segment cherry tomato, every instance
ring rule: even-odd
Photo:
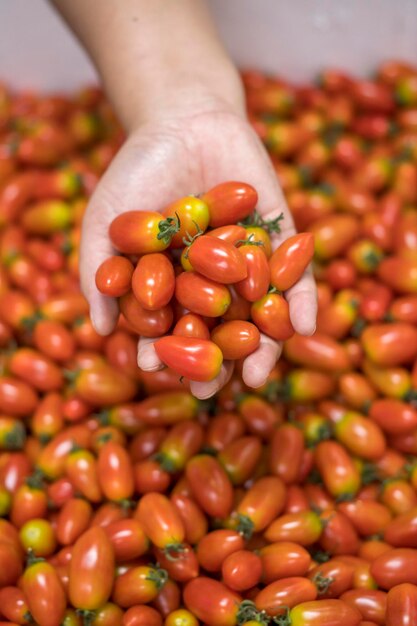
[[[2,565],[0,572],[0,588],[10,585],[14,585],[17,581],[22,573],[23,569],[23,561],[19,546],[14,545],[9,541],[5,541],[3,537],[0,541],[0,561]]]
[[[289,315],[289,309],[287,301],[281,296],[277,294],[272,293],[265,296],[258,301],[254,302],[251,308],[251,313],[253,321],[260,330],[274,339],[282,341],[288,339],[295,333],[291,323]]]
[[[317,565],[309,571],[308,578],[312,580],[317,587],[318,595],[321,599],[336,598],[353,587],[354,566],[335,557],[324,563]]]
[[[385,625],[385,619],[387,599],[387,594],[382,591],[374,589],[367,590],[363,589],[352,589],[342,594],[339,598],[350,606],[359,610],[363,618],[363,619],[372,621],[383,626]]]
[[[285,610],[293,607],[303,602],[307,602],[315,600],[317,596],[317,589],[314,583],[307,578],[297,577],[291,578],[283,578],[272,583],[267,586],[258,593],[255,598],[255,604],[257,609],[261,611],[265,611],[267,615],[272,616],[281,615]]]
[[[35,518],[42,518],[46,516],[47,510],[47,495],[43,488],[42,483],[37,476],[26,478],[26,484],[21,485],[13,496],[12,505],[10,513],[10,519],[14,525],[20,528],[29,520]]]
[[[156,493],[148,493],[140,499],[135,516],[140,522],[145,533],[154,545],[168,553],[181,550],[183,541],[185,536],[185,530],[181,519],[175,507],[166,496]]]
[[[204,511],[211,516],[216,517],[225,518],[231,511],[233,504],[233,492],[232,485],[226,473],[218,461],[214,458],[208,455],[201,454],[188,461],[186,468],[185,473],[194,498]]]
[[[68,455],[72,450],[75,445],[84,448],[89,447],[91,439],[91,432],[86,425],[82,424],[66,428],[56,435],[42,450],[37,460],[37,465],[44,475],[51,479],[56,479],[64,474],[66,459]]]
[[[285,357],[292,362],[303,366],[321,369],[327,371],[344,370],[349,369],[350,365],[348,354],[344,348],[336,340],[321,333],[317,332],[313,336],[307,337],[295,334],[286,341],[284,351]]]
[[[32,551],[35,556],[40,557],[45,557],[50,555],[55,551],[56,545],[56,538],[54,530],[50,522],[43,519],[36,519],[36,518],[26,522],[20,529],[20,537],[22,545],[26,551]]]
[[[247,271],[247,275],[234,285],[237,294],[249,302],[255,302],[266,295],[270,285],[270,271],[267,258],[262,246],[252,240],[248,240],[238,247],[238,252],[241,256]]]
[[[136,415],[138,419],[150,426],[168,426],[178,422],[192,419],[197,416],[198,404],[196,398],[186,391],[174,391],[170,392],[161,393],[156,396],[151,396],[136,404]]]
[[[284,541],[276,543],[272,543],[260,549],[259,553],[262,563],[262,581],[266,584],[268,584],[282,578],[297,576],[304,576],[310,568],[311,562],[311,557],[305,548],[295,543]]]
[[[268,402],[264,399],[254,394],[241,394],[238,404],[238,410],[246,426],[250,433],[259,436],[264,440],[268,441],[272,435],[275,429],[283,420],[282,406],[277,403],[275,406]]]
[[[324,551],[332,555],[346,555],[357,554],[359,547],[359,540],[358,535],[354,527],[349,518],[339,511],[334,511],[329,509],[320,513],[320,518],[323,525],[323,529],[319,541],[321,546]]]
[[[352,215],[335,214],[322,217],[312,224],[309,229],[314,237],[315,253],[318,259],[325,260],[331,259],[342,254],[349,246],[356,237],[358,233],[359,227],[358,219]]]
[[[67,603],[64,589],[54,568],[48,563],[43,560],[39,561],[35,559],[33,563],[28,565],[23,575],[22,582],[22,589],[27,599],[30,613],[35,621],[41,626],[54,626],[61,623],[63,619]]]
[[[409,583],[404,583],[391,588],[388,593],[387,598],[385,622],[386,626],[401,626],[405,624],[413,624],[417,618],[417,586]]]
[[[191,313],[189,313],[180,318],[173,329],[173,335],[209,340],[210,338],[210,333],[208,328],[201,316]]]
[[[351,458],[348,454],[343,446],[336,442],[330,441],[323,441],[318,444],[315,453],[315,462],[326,487],[330,494],[336,497],[344,495],[355,495],[360,487],[360,476]]]
[[[147,337],[155,337],[164,335],[168,331],[172,324],[173,320],[173,312],[171,307],[167,305],[157,310],[153,311],[143,308],[132,292],[129,292],[121,297],[119,301],[120,310],[131,328],[140,335]]]
[[[98,481],[101,489],[105,497],[110,500],[126,500],[132,497],[134,490],[134,478],[132,464],[129,456],[125,448],[121,445],[117,443],[109,441],[102,446],[99,452],[97,465]]]
[[[14,622],[18,624],[28,624],[28,616],[29,610],[26,598],[23,592],[17,587],[10,587],[3,587],[0,591],[0,598],[1,614],[11,622]]]
[[[99,267],[96,272],[95,278],[95,282],[98,290],[105,295],[115,297],[119,297],[127,293],[130,289],[133,272],[133,265],[126,257],[118,256],[113,256],[106,259]]]
[[[417,356],[417,331],[412,325],[403,323],[393,323],[388,325],[382,324],[376,324],[367,328],[362,335],[361,340],[364,350],[368,357],[377,364],[381,366],[395,366],[410,362]]]
[[[149,549],[149,541],[141,524],[137,519],[120,519],[109,524],[105,527],[105,531],[111,541],[113,548],[116,562],[122,562],[132,560],[144,554]]]
[[[163,468],[172,473],[182,470],[185,466],[188,460],[200,450],[203,440],[203,430],[199,423],[186,421],[174,425],[159,447],[157,459]]]
[[[224,447],[220,452],[218,458],[223,467],[234,485],[242,485],[253,475],[260,460],[262,453],[262,447],[259,438],[254,436],[247,436],[235,440]]]
[[[202,196],[201,200],[206,203],[209,209],[210,218],[209,225],[213,228],[235,223],[243,219],[255,210],[258,199],[257,191],[250,185],[246,183],[236,182],[225,182],[219,184],[211,189]]]
[[[383,432],[375,422],[370,419],[366,418],[360,414],[352,411],[346,411],[341,418],[336,420],[333,427],[335,438],[341,443],[353,454],[361,458],[372,460],[379,459],[384,454],[386,447],[386,441]]]
[[[240,320],[249,320],[250,316],[250,312],[251,306],[250,302],[240,295],[237,291],[233,286],[229,286],[229,292],[231,297],[231,301],[229,307],[226,312],[222,316],[225,321]]]
[[[234,360],[244,358],[253,352],[258,348],[260,341],[260,335],[256,326],[248,322],[235,320],[227,322],[216,327],[212,332],[211,339],[221,350],[225,359]]]
[[[242,591],[247,590],[257,585],[261,578],[262,572],[262,563],[261,558],[254,553],[247,550],[242,550],[231,553],[223,562],[222,567],[222,577],[225,584],[231,589],[235,591]]]
[[[0,376],[0,412],[7,415],[22,417],[31,414],[35,409],[38,401],[38,397],[33,387],[27,383],[11,376]]]
[[[382,260],[378,267],[377,273],[379,278],[387,285],[399,293],[410,294],[415,294],[417,291],[417,260],[398,256],[390,256]]]
[[[30,348],[20,347],[12,356],[9,362],[9,369],[12,374],[17,376],[40,391],[46,392],[59,390],[63,387],[64,381],[61,369],[48,357],[43,355],[39,352]]]
[[[287,514],[277,517],[269,526],[264,534],[265,538],[270,542],[274,542],[287,541],[297,543],[303,546],[308,546],[313,544],[320,538],[323,529],[321,520],[315,512],[311,511],[302,511],[298,513]]]
[[[392,516],[386,506],[377,502],[358,499],[350,502],[343,502],[338,505],[338,510],[348,517],[359,534],[366,536],[376,535],[382,532],[390,521]]]
[[[235,245],[240,241],[245,240],[247,234],[247,230],[242,226],[235,224],[230,224],[213,229],[205,233],[208,236],[217,238],[225,242]]]
[[[64,504],[59,513],[56,525],[56,537],[61,545],[72,545],[88,528],[92,518],[93,510],[89,502],[80,498],[71,498]]]
[[[199,623],[194,615],[188,611],[184,609],[179,609],[174,611],[168,615],[164,623],[164,626],[198,626]]]
[[[183,247],[184,243],[184,238],[188,236],[193,237],[199,233],[206,231],[209,223],[209,210],[206,202],[202,199],[192,196],[186,196],[172,203],[163,210],[162,214],[167,218],[178,218],[178,232],[173,233],[170,246],[175,249]]]
[[[359,626],[361,619],[361,614],[357,609],[338,599],[330,599],[326,600],[319,600],[301,603],[294,608],[290,610],[288,618],[293,626],[335,626],[338,624],[343,624],[343,626]]]
[[[409,583],[416,584],[417,576],[417,570],[416,566],[417,560],[417,550],[409,548],[396,548],[383,553],[371,563],[371,573],[379,587],[389,590],[397,585],[404,583]]]
[[[377,399],[371,404],[369,415],[381,428],[385,432],[389,434],[402,434],[410,432],[417,428],[417,411],[407,403],[399,400],[387,398]]]
[[[168,554],[165,550],[155,548],[153,552],[160,566],[165,569],[172,580],[183,583],[187,582],[192,579],[197,577],[199,573],[199,564],[195,551],[187,544],[183,544],[179,550],[172,549]]]
[[[249,536],[254,532],[258,532],[264,530],[282,511],[285,505],[286,491],[285,485],[282,479],[276,476],[266,476],[256,481],[249,489],[238,504],[236,511],[238,518],[238,528],[245,536]]]
[[[124,613],[123,620],[123,626],[162,626],[162,617],[159,612],[155,609],[146,605],[137,605],[131,607]]]
[[[175,278],[174,269],[170,260],[163,254],[157,253],[142,256],[139,261],[133,273],[132,280],[132,289],[135,296],[141,306],[147,310],[156,311],[167,305],[170,301],[174,293],[175,287]]]
[[[105,604],[110,596],[114,578],[114,556],[113,547],[105,531],[98,527],[92,527],[80,536],[74,545],[70,564],[69,577],[69,598],[72,605],[77,609],[93,611]]]
[[[36,348],[46,356],[55,361],[61,362],[71,359],[75,351],[75,341],[73,336],[67,328],[61,322],[50,320],[41,320],[36,323],[33,333],[33,341]]]
[[[178,218],[167,218],[164,221],[160,213],[149,211],[128,211],[121,214],[114,219],[110,225],[109,230],[109,235],[112,243],[117,250],[126,254],[144,254],[163,251],[168,247],[174,234],[176,234],[179,230]]]
[[[137,605],[146,604],[156,599],[160,590],[163,588],[167,581],[167,573],[166,571],[156,567],[145,565],[131,568],[124,573],[116,577],[113,590],[112,597],[113,601],[122,608],[128,608]]]
[[[271,284],[280,291],[285,291],[291,287],[298,281],[313,258],[314,250],[314,239],[312,233],[299,233],[285,240],[274,252],[269,262],[271,277]]]
[[[244,539],[236,530],[219,529],[210,532],[201,539],[197,547],[197,557],[200,564],[204,569],[210,572],[219,572],[225,559],[230,555],[236,552],[244,549]]]
[[[208,626],[235,626],[237,623],[237,617],[239,605],[239,597],[224,585],[216,580],[204,577],[199,577],[189,582],[185,587],[183,596],[185,605],[189,611]]]
[[[226,286],[211,280],[195,272],[182,272],[176,279],[175,296],[179,303],[191,312],[208,317],[218,317],[223,315],[227,310],[231,302],[231,294]]]
[[[131,401],[136,394],[137,390],[137,383],[111,366],[104,362],[82,368],[76,373],[74,387],[77,394],[81,399],[95,406],[107,406],[110,404],[118,404]]]
[[[83,449],[76,449],[71,452],[66,459],[65,464],[65,472],[75,489],[90,501],[95,503],[100,502],[102,498],[102,494],[98,478],[98,474],[96,458],[89,450]]]
[[[223,361],[223,357],[220,349],[214,342],[206,340],[172,335],[164,337],[155,342],[154,346],[157,354],[162,362],[182,376],[192,380],[201,381],[210,381],[218,375]]]
[[[230,243],[218,238],[205,236],[198,237],[190,243],[186,255],[192,267],[195,271],[208,278],[219,283],[229,284],[238,282],[246,278],[247,272],[246,265],[235,246]]]

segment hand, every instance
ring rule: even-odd
[[[115,253],[108,237],[109,224],[118,214],[130,210],[161,210],[172,201],[185,195],[202,193],[220,182],[231,180],[248,182],[257,189],[259,196],[258,210],[264,218],[271,219],[283,212],[282,233],[273,236],[273,247],[295,233],[293,222],[266,151],[246,120],[223,103],[212,104],[188,116],[173,113],[166,121],[148,124],[133,132],[120,151],[103,177],[89,204],[82,228],[81,255],[81,282],[83,291],[89,302],[93,324],[99,333],[105,335],[112,331],[118,319],[118,308],[116,300],[101,295],[96,288],[94,279],[97,268],[107,257]],[[307,336],[314,332],[317,307],[315,284],[309,269],[295,286],[286,292],[285,296],[289,303],[291,320],[296,331]],[[248,387],[258,387],[263,384],[280,355],[283,345],[262,334],[259,348],[244,361],[243,380]],[[232,374],[233,364],[225,361],[218,377],[208,383],[191,382],[191,390],[196,397],[206,398],[212,395],[226,383]],[[138,347],[138,365],[142,370],[155,371],[163,367],[155,352],[152,339],[141,338]]]

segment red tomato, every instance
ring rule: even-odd
[[[391,520],[392,516],[387,507],[378,502],[362,500],[358,499],[350,502],[343,502],[338,505],[338,510],[348,517],[359,534],[366,537],[368,536],[380,534]]]
[[[379,587],[389,590],[397,585],[404,583],[409,583],[416,584],[417,580],[417,550],[409,548],[397,548],[385,552],[376,558],[371,564],[371,573]]]
[[[208,317],[220,317],[226,312],[231,302],[231,294],[226,286],[208,279],[195,272],[182,272],[176,279],[175,296],[179,303],[191,312]]]
[[[208,525],[207,519],[199,506],[190,498],[185,495],[179,494],[172,494],[171,499],[172,503],[176,509],[183,523],[185,534],[185,540],[192,545],[199,543],[207,533]]]
[[[250,302],[236,292],[238,291],[232,286],[229,286],[229,292],[231,297],[231,301],[229,307],[226,312],[222,316],[225,321],[240,320],[248,320],[250,317],[250,312],[251,306]]]
[[[114,578],[114,553],[112,544],[105,531],[98,527],[92,527],[79,537],[73,548],[69,574],[69,598],[72,605],[78,609],[93,611],[105,604],[109,598],[112,589]]]
[[[186,391],[175,391],[171,392],[161,393],[156,396],[151,396],[136,404],[136,417],[150,426],[168,426],[178,422],[192,419],[197,416],[198,406],[198,402],[196,398]]]
[[[269,264],[271,275],[271,284],[280,291],[285,291],[294,285],[300,278],[313,258],[314,250],[314,239],[312,233],[299,233],[285,240],[275,251],[270,259]]]
[[[75,350],[75,341],[73,336],[63,323],[51,320],[41,320],[36,323],[32,336],[34,344],[40,352],[55,361],[67,361],[73,357]]]
[[[234,440],[222,449],[217,457],[234,485],[242,485],[253,475],[260,460],[262,455],[262,446],[259,438],[254,436],[247,436]]]
[[[345,251],[356,237],[359,229],[359,223],[357,218],[353,215],[333,214],[321,218],[311,225],[309,229],[314,236],[315,253],[319,260],[327,260],[340,255]]]
[[[145,534],[143,527],[137,519],[120,519],[109,524],[105,527],[105,531],[111,541],[113,548],[116,562],[122,562],[132,560],[146,553],[149,547],[149,541]]]
[[[211,341],[200,339],[172,335],[164,337],[156,341],[154,345],[156,353],[162,362],[182,376],[192,380],[201,381],[210,381],[218,375],[223,361],[223,357],[221,351],[217,345]]]
[[[238,282],[234,287],[238,295],[250,302],[254,302],[262,298],[266,295],[270,285],[270,272],[267,257],[262,247],[251,240],[247,240],[247,242],[238,247],[238,253],[242,256],[242,260],[245,264],[248,275]]]
[[[119,301],[120,310],[129,324],[130,328],[140,335],[147,337],[155,337],[164,335],[168,331],[172,324],[173,320],[173,312],[171,307],[167,305],[157,310],[153,311],[148,310],[142,307],[132,292],[129,292],[121,297]]]
[[[343,593],[353,587],[354,566],[335,557],[324,563],[317,565],[308,572],[308,576],[315,584],[317,588],[320,599],[337,598]]]
[[[123,626],[162,626],[162,617],[158,611],[146,605],[137,605],[130,608],[124,613],[123,620]]]
[[[290,320],[288,303],[283,297],[274,293],[272,293],[265,296],[253,304],[251,308],[251,313],[253,321],[258,327],[260,331],[268,335],[274,339],[281,341],[288,339],[294,334],[294,330]]]
[[[76,374],[74,387],[77,394],[81,399],[95,406],[107,406],[111,404],[118,404],[131,401],[136,394],[137,390],[137,383],[106,363],[104,362],[82,368]]]
[[[257,585],[261,578],[262,572],[262,562],[259,556],[254,553],[247,550],[241,550],[233,553],[226,557],[222,565],[222,575],[224,583],[231,589],[235,591],[242,591],[247,590]]]
[[[204,569],[210,572],[219,572],[225,559],[230,555],[236,552],[243,550],[245,542],[242,536],[234,530],[219,529],[207,533],[199,542],[197,548],[197,557],[200,564]]]
[[[71,452],[65,462],[65,471],[74,487],[78,491],[91,502],[100,502],[102,498],[102,494],[99,483],[97,469],[97,464],[96,459],[90,451],[84,449],[80,449]]]
[[[297,482],[301,466],[304,449],[304,439],[302,431],[297,427],[291,424],[283,424],[278,427],[273,435],[269,452],[269,460],[268,464],[270,473],[279,477],[287,484],[291,484]]]
[[[222,412],[217,415],[212,417],[207,426],[205,434],[205,444],[217,451],[221,450],[228,444],[242,436],[245,432],[245,428],[244,423],[241,417],[233,413]]]
[[[417,291],[417,263],[416,259],[405,258],[398,256],[391,256],[386,258],[379,264],[377,272],[380,279],[387,285],[399,293],[410,294],[415,294]]]
[[[256,481],[248,490],[239,503],[236,510],[238,517],[238,529],[246,536],[251,536],[252,532],[258,532],[264,530],[281,512],[285,506],[286,490],[285,485],[281,478],[273,476],[266,476]]]
[[[390,589],[387,595],[386,616],[385,626],[403,626],[403,625],[416,623],[417,617],[417,586],[409,583],[403,583]]]
[[[383,432],[373,420],[366,418],[360,414],[352,411],[347,411],[341,417],[334,420],[333,430],[336,439],[341,443],[353,454],[361,458],[367,459],[372,461],[380,458],[384,454],[386,447],[386,441]]]
[[[64,472],[66,460],[67,457],[75,445],[84,448],[89,447],[91,439],[91,432],[86,425],[82,424],[74,426],[68,427],[55,436],[41,451],[37,460],[37,466],[48,478],[53,479],[60,477]]]
[[[185,535],[185,530],[181,519],[175,507],[166,496],[158,493],[149,493],[141,497],[136,511],[135,516],[139,521],[145,533],[156,547],[160,548],[168,553],[181,550]]]
[[[181,248],[184,244],[184,238],[188,236],[193,237],[198,234],[203,232],[207,229],[209,221],[209,212],[208,207],[204,200],[193,196],[187,196],[175,201],[163,210],[162,214],[167,218],[178,218],[178,231],[175,232],[171,240],[171,248]]]
[[[151,566],[144,565],[134,567],[119,575],[115,579],[112,597],[113,601],[122,608],[127,608],[148,603],[156,599],[159,593],[167,583],[167,572],[159,568]]]
[[[372,621],[382,626],[385,626],[385,619],[387,600],[387,594],[382,591],[374,589],[364,590],[366,589],[352,589],[342,594],[339,598],[350,606],[359,610],[363,618],[363,619]]]
[[[60,510],[56,524],[56,534],[58,542],[62,545],[73,545],[78,538],[87,530],[91,521],[93,510],[89,502],[80,498],[72,498],[67,501]]]
[[[210,226],[213,228],[235,223],[243,219],[252,213],[256,207],[258,196],[256,190],[250,185],[246,183],[236,182],[225,182],[219,184],[211,189],[202,196],[202,201],[206,203],[209,209],[210,219]]]
[[[139,260],[132,277],[132,289],[135,296],[141,306],[147,310],[156,311],[167,305],[170,301],[174,293],[175,287],[175,278],[174,269],[170,260],[163,254],[157,253],[142,256]]]
[[[64,589],[54,568],[48,563],[42,560],[28,565],[23,575],[22,582],[22,589],[27,599],[30,613],[35,621],[41,626],[55,626],[62,621],[67,603]]]
[[[15,584],[22,573],[23,569],[23,561],[19,543],[16,547],[12,542],[4,540],[3,536],[0,540],[0,561],[2,565],[0,572],[0,588],[6,586]]]
[[[236,245],[237,243],[246,239],[247,232],[245,227],[235,224],[230,224],[213,229],[206,233],[207,236],[214,237],[231,244]]]
[[[63,387],[64,381],[61,369],[48,357],[30,348],[20,347],[12,356],[9,361],[9,369],[12,374],[17,376],[40,391],[46,392],[59,390]]]
[[[165,250],[169,245],[174,234],[179,231],[179,223],[176,217],[163,220],[160,213],[149,211],[128,211],[121,214],[114,219],[110,225],[109,230],[109,235],[112,243],[117,250],[126,254],[145,254]]]
[[[357,554],[359,547],[359,540],[357,532],[347,516],[340,512],[329,509],[320,513],[320,518],[323,525],[323,529],[319,541],[321,546],[324,551],[332,555],[346,555]]]
[[[321,369],[327,371],[333,371],[349,369],[350,363],[347,351],[336,340],[321,333],[317,332],[312,336],[307,337],[295,334],[285,342],[284,353],[287,359],[294,363],[304,366]]]
[[[47,496],[45,491],[43,490],[41,482],[36,477],[26,479],[26,484],[21,485],[15,493],[13,497],[10,515],[10,519],[14,525],[20,528],[26,522],[34,518],[41,518],[46,517],[47,509]]]
[[[240,598],[233,592],[224,585],[216,580],[204,577],[199,577],[189,582],[184,589],[184,601],[186,608],[199,619],[209,626],[236,626]]]
[[[398,322],[390,324],[376,324],[365,329],[361,337],[361,341],[365,352],[370,359],[380,366],[395,366],[410,362],[417,356],[417,330],[412,325]]]
[[[311,559],[310,555],[305,548],[295,543],[283,541],[276,543],[272,543],[262,548],[259,553],[262,563],[262,581],[267,584],[283,578],[290,577],[304,576],[310,568],[311,563]]]
[[[336,497],[344,495],[355,495],[360,487],[360,475],[351,458],[343,446],[336,442],[332,441],[323,441],[318,444],[315,453],[315,462],[318,470],[329,493]]]
[[[417,411],[409,404],[396,399],[386,398],[376,399],[372,404],[370,408],[369,415],[381,428],[385,432],[389,434],[405,434],[410,432],[417,428]]]
[[[161,566],[165,569],[172,580],[183,583],[187,582],[192,579],[197,577],[199,573],[199,564],[195,551],[187,544],[183,544],[179,550],[170,549],[169,553],[156,547],[153,552],[160,566]]]
[[[0,598],[1,614],[11,622],[14,622],[18,624],[25,624],[28,622],[27,618],[27,614],[29,611],[27,600],[23,592],[17,587],[10,587],[3,587],[0,591]]]
[[[201,316],[191,313],[189,313],[180,318],[173,329],[173,335],[209,340],[210,338],[210,333],[208,328]]]
[[[69,292],[67,293],[61,293],[57,296],[53,296],[40,306],[40,312],[45,318],[66,324],[70,324],[74,323],[76,319],[88,315],[89,310],[87,301],[81,293],[76,292],[76,293]]]
[[[106,259],[99,267],[96,272],[95,278],[95,282],[98,290],[105,295],[115,297],[119,297],[127,293],[130,289],[133,271],[133,265],[126,257],[118,256],[113,256]]]
[[[253,352],[258,348],[260,341],[260,335],[257,327],[249,322],[235,320],[227,322],[218,326],[212,331],[211,338],[214,343],[220,348],[223,354],[223,358],[233,360],[244,358]]]
[[[311,511],[300,511],[299,513],[287,514],[277,517],[268,527],[264,534],[265,538],[270,542],[274,542],[287,541],[297,543],[303,546],[308,546],[313,544],[320,538],[323,529],[321,520],[315,512]]]
[[[233,504],[233,492],[232,485],[226,473],[218,461],[214,458],[208,455],[201,454],[188,461],[186,468],[186,477],[191,489],[194,498],[204,511],[211,516],[216,517],[225,518],[231,511]]]
[[[185,421],[187,422],[181,422],[173,426],[168,434],[161,443],[158,452],[157,459],[163,468],[172,473],[182,470],[185,466],[188,460],[200,450],[203,440],[203,430],[200,424],[193,422]]]
[[[265,611],[267,615],[272,616],[282,615],[285,611],[303,602],[307,602],[315,600],[317,596],[317,589],[314,583],[307,578],[299,577],[294,577],[290,578],[283,578],[272,583],[267,586],[258,593],[255,598],[255,604],[257,609],[261,611]]]
[[[290,610],[289,615],[290,623],[294,626],[336,626],[343,624],[343,626],[359,626],[361,619],[361,613],[355,608],[338,599],[331,599],[327,600],[319,600],[301,603],[294,608]]]
[[[17,416],[22,417],[31,414],[35,409],[38,402],[38,398],[36,393],[32,386],[16,378],[7,376],[0,376],[0,412],[7,415]]]
[[[100,448],[97,465],[98,479],[99,484],[104,495],[107,499],[117,501],[130,499],[134,492],[134,478],[131,460],[125,448],[121,445],[115,442],[109,441]]]
[[[185,254],[194,270],[204,276],[219,283],[229,284],[238,282],[246,278],[247,272],[246,265],[235,246],[230,243],[218,238],[205,236],[204,235],[196,238],[189,246]]]

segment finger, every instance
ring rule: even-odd
[[[140,337],[138,344],[138,351],[137,362],[140,369],[150,372],[157,371],[164,368],[164,365],[157,355],[154,347],[154,343],[158,338],[152,338]]]
[[[260,344],[256,351],[246,358],[243,365],[242,376],[244,383],[248,386],[254,388],[260,387],[264,384],[280,355],[282,350],[282,342],[278,342],[265,335],[261,334],[261,339]]]
[[[97,289],[95,282],[95,275],[98,268],[103,261],[115,253],[107,236],[107,232],[104,232],[99,220],[94,217],[95,213],[93,205],[92,210],[87,211],[86,215],[83,221],[81,242],[80,249],[80,269],[81,287],[90,307],[90,316],[94,327],[100,335],[108,335],[114,328],[117,322],[118,316],[118,308],[117,301],[113,298],[102,295]],[[94,241],[93,250],[91,245],[91,241]]]
[[[230,380],[234,366],[232,361],[223,361],[220,372],[216,378],[208,382],[204,382],[190,381],[190,388],[193,395],[200,400],[206,399],[212,396],[216,393]]]
[[[289,304],[290,316],[293,327],[297,333],[308,336],[313,334],[316,328],[317,306],[317,291],[311,268],[309,267],[298,282],[284,294]]]

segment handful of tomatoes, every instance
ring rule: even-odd
[[[357,80],[333,69],[322,73],[319,86],[298,86],[253,72],[243,73],[251,122],[267,147],[301,235],[272,251],[270,239],[280,223],[265,223],[256,213],[256,191],[244,183],[226,182],[200,196],[179,199],[161,213],[134,212],[117,219],[109,232],[119,255],[105,262],[96,277],[102,292],[120,299],[121,316],[115,332],[104,338],[95,333],[79,288],[78,261],[80,227],[87,200],[124,137],[111,110],[98,89],[86,89],[70,98],[0,91],[0,626],[238,626],[400,626],[417,624],[417,70],[395,61],[383,64],[372,81]],[[272,335],[288,332],[282,356],[263,387],[253,390],[245,387],[236,369],[231,381],[209,402],[199,402],[189,391],[189,378],[214,376],[221,358],[239,359],[254,348],[260,332]],[[282,296],[309,262],[313,238],[319,305],[317,331],[311,338],[292,334]],[[161,359],[174,366],[150,374],[137,369],[137,334],[157,337]],[[189,341],[203,345],[205,363],[190,367]],[[279,323],[272,323],[277,309],[263,305],[269,299],[281,303]]]
[[[265,221],[256,212],[257,192],[251,185],[237,182],[226,182],[218,185],[200,197],[189,196],[173,202],[161,213],[146,211],[129,211],[114,219],[109,228],[110,239],[115,249],[127,256],[113,256],[104,261],[96,273],[96,287],[105,295],[119,298],[120,310],[130,329],[142,336],[155,338],[166,335],[154,343],[156,352],[163,363],[185,378],[200,381],[209,381],[218,376],[223,359],[240,360],[254,352],[260,344],[260,331],[277,340],[286,340],[294,334],[287,303],[281,292],[293,286],[299,279],[312,259],[314,251],[313,234],[301,233],[288,239],[273,252],[269,233],[280,232],[279,219]]]

